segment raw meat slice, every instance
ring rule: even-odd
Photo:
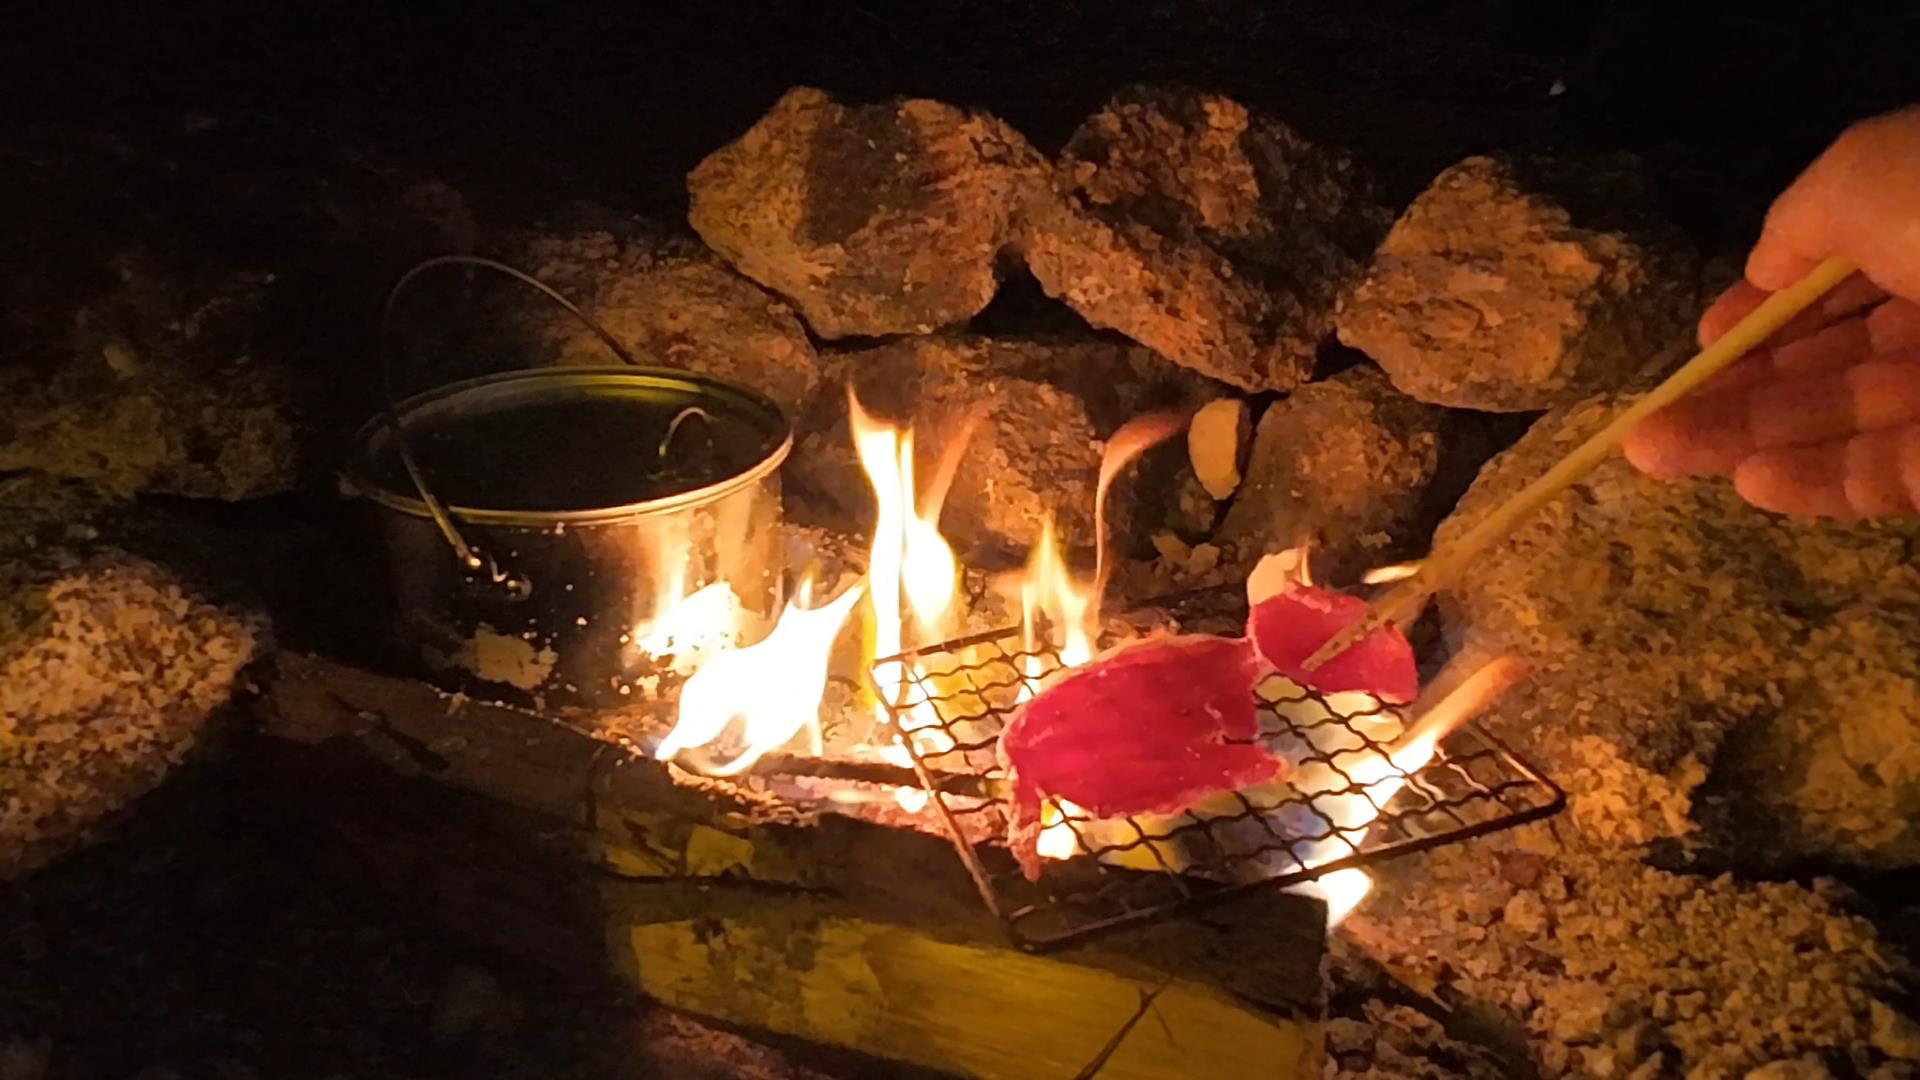
[[[1252,606],[1247,631],[1260,657],[1279,673],[1307,687],[1323,692],[1364,691],[1393,704],[1410,702],[1418,693],[1417,671],[1411,647],[1399,630],[1390,625],[1372,632],[1310,673],[1302,668],[1308,658],[1337,633],[1364,618],[1368,607],[1362,600],[1336,592],[1297,584]]]
[[[1008,835],[1015,854],[1030,879],[1038,874],[1037,840],[1042,799],[1053,796],[1072,802],[1098,819],[1179,811],[1207,794],[1238,788],[1273,777],[1283,765],[1260,743],[1253,691],[1260,667],[1248,640],[1183,635],[1131,644],[1057,677],[1017,710],[999,739],[999,752],[1013,790],[1014,812]]]

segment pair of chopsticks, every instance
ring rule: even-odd
[[[1403,625],[1417,616],[1429,598],[1458,579],[1482,552],[1506,538],[1524,519],[1570,487],[1608,457],[1639,421],[1671,404],[1756,347],[1854,273],[1857,268],[1845,259],[1829,258],[1795,284],[1772,295],[1730,329],[1544,474],[1491,512],[1451,544],[1434,551],[1414,573],[1374,600],[1363,618],[1329,640],[1304,665],[1311,671],[1373,632],[1391,624]]]

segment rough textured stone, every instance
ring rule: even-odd
[[[513,242],[510,260],[576,303],[627,348],[638,361],[715,375],[761,391],[793,414],[807,402],[819,377],[818,358],[799,320],[787,305],[736,273],[695,242],[640,229],[618,232],[595,230],[535,234]],[[513,296],[505,313],[509,333],[529,347],[528,364],[619,364],[596,334],[549,299],[507,282]]]
[[[0,470],[35,469],[91,482],[120,495],[146,491],[235,499],[282,491],[295,483],[295,437],[286,396],[250,354],[271,284],[271,275],[213,269],[188,256],[169,257],[143,250],[122,252],[111,264],[119,285],[72,308],[67,350],[51,363],[30,363],[0,370]]]
[[[1559,819],[1380,865],[1372,897],[1330,944],[1335,959],[1359,951],[1449,1003],[1454,1014],[1476,1016],[1476,1027],[1524,1050],[1532,1068],[1505,1074],[1588,1078],[1605,1062],[1615,1075],[1629,1075],[1649,1058],[1664,1057],[1664,1075],[1732,1076],[1795,1055],[1846,1054],[1866,1050],[1872,1031],[1871,1003],[1903,976],[1904,962],[1850,906],[1848,894],[1830,881],[1752,883],[1655,869],[1609,834],[1588,827],[1606,816],[1581,810],[1586,801],[1631,804],[1639,792],[1630,774],[1595,774],[1571,795],[1575,812]],[[1522,861],[1537,866],[1521,885],[1500,870]]]
[[[1875,1049],[1895,1060],[1906,1062],[1920,1061],[1920,1023],[1880,1001],[1871,1002],[1871,1042]]]
[[[847,424],[846,393],[851,385],[870,414],[898,423],[910,423],[915,433],[919,475],[925,478],[958,426],[972,410],[981,409],[981,420],[949,496],[940,527],[956,546],[983,559],[1023,552],[1050,513],[1069,544],[1092,543],[1094,496],[1104,439],[1127,420],[1149,409],[1196,400],[1215,392],[1199,380],[1140,347],[1099,343],[1051,343],[937,335],[905,339],[872,349],[829,356],[830,376],[805,415],[787,476],[801,502],[832,507],[843,521],[870,515],[872,498],[855,457]],[[1184,457],[1175,445],[1159,463],[1183,469]]]
[[[1390,216],[1374,199],[1371,183],[1349,158],[1227,98],[1192,91],[1138,88],[1121,94],[1083,124],[1065,148],[1055,171],[1054,198],[1037,203],[1022,233],[1027,266],[1048,294],[1062,299],[1095,326],[1115,329],[1204,374],[1247,390],[1288,390],[1307,376],[1319,345],[1330,336],[1335,303],[1358,279]]]
[[[164,570],[111,549],[83,554],[63,549],[0,565],[0,879],[17,878],[82,843],[105,818],[150,789],[190,751],[212,711],[227,700],[238,674],[253,653],[258,628],[248,619],[197,600]]]
[[[1446,412],[1399,394],[1377,370],[1360,366],[1324,382],[1309,384],[1267,410],[1258,424],[1247,473],[1219,531],[1219,539],[1237,546],[1243,561],[1302,543],[1311,545],[1315,575],[1336,582],[1351,582],[1368,568],[1416,553],[1435,519],[1421,520],[1430,505],[1429,488],[1439,472]]]
[[[51,135],[0,146],[0,205],[33,208],[11,220],[9,243],[0,247],[0,302],[8,332],[0,351],[0,470],[31,468],[90,481],[119,493],[147,491],[233,499],[281,491],[338,464],[338,441],[369,412],[375,379],[371,335],[381,293],[410,261],[470,243],[472,228],[460,196],[353,143],[281,124],[199,118],[177,129],[126,140],[90,133]]]
[[[819,89],[792,89],[743,137],[710,155],[688,177],[691,223],[709,245],[747,276],[790,299],[814,331],[826,338],[923,332],[964,321],[985,307],[997,289],[996,258],[1008,239],[1018,203],[1044,184],[1045,162],[1018,133],[991,116],[917,98],[866,107],[841,104]]]
[[[1912,642],[1920,619],[1920,572],[1908,554],[1920,528],[1912,522],[1842,523],[1772,517],[1745,504],[1723,480],[1651,480],[1618,459],[1603,464],[1567,494],[1543,509],[1440,598],[1455,641],[1516,654],[1533,663],[1532,676],[1513,691],[1490,722],[1561,769],[1586,769],[1595,755],[1612,756],[1644,781],[1628,802],[1661,807],[1673,836],[1687,833],[1689,809],[1713,825],[1709,837],[1738,856],[1768,862],[1812,855],[1878,865],[1920,862],[1920,774],[1911,749],[1920,738],[1920,694]],[[1444,544],[1602,425],[1618,402],[1601,397],[1547,417],[1488,467],[1438,532]],[[1642,844],[1653,836],[1622,824],[1621,841]],[[1706,790],[1694,791],[1712,768],[1717,774]]]
[[[1530,411],[1571,403],[1597,392],[1621,389],[1659,373],[1685,355],[1700,297],[1698,260],[1682,235],[1639,207],[1647,200],[1646,183],[1632,160],[1621,158],[1550,159],[1503,156],[1469,158],[1443,172],[1394,224],[1365,279],[1338,316],[1339,338],[1377,360],[1401,390],[1426,402],[1491,411]]]

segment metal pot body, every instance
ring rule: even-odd
[[[423,503],[409,495],[384,420],[363,428],[348,476],[349,487],[365,496],[388,562],[397,648],[423,673],[446,689],[543,708],[624,706],[673,691],[707,650],[751,644],[768,633],[781,610],[784,572],[778,467],[791,446],[786,422],[774,405],[742,388],[683,372],[643,368],[569,369],[511,373],[457,384],[404,401],[396,410],[430,483],[467,542],[529,587],[512,591],[461,563]]]

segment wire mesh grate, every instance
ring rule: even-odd
[[[1292,769],[1287,779],[1209,796],[1177,813],[1096,819],[1070,804],[1048,799],[1041,816],[1041,873],[1029,881],[1006,846],[1011,810],[997,739],[1014,709],[1063,663],[1052,646],[1026,646],[1015,629],[951,641],[876,661],[872,681],[910,751],[913,764],[989,908],[1008,923],[1017,943],[1039,950],[1099,931],[1164,915],[1189,904],[1254,886],[1286,887],[1402,854],[1455,842],[1551,815],[1564,807],[1564,795],[1553,783],[1479,727],[1464,724],[1432,747],[1419,747],[1400,711],[1362,692],[1323,694],[1271,675],[1255,689],[1261,741]]]

